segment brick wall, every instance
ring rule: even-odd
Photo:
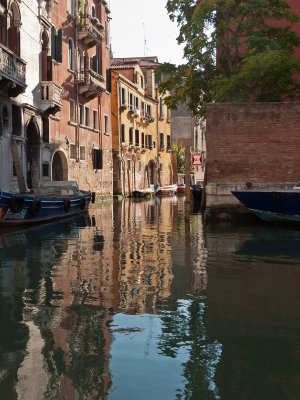
[[[300,180],[300,103],[249,103],[241,104],[223,103],[221,104],[209,104],[207,108],[207,130],[206,134],[207,148],[207,161],[206,165],[207,183],[207,205],[216,205],[234,203],[230,190],[245,187],[245,182],[249,181],[256,185],[269,185],[294,184]]]

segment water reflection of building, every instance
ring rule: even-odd
[[[16,243],[18,236],[1,238],[5,247],[0,255],[1,271],[0,275],[1,317],[2,326],[6,326],[7,333],[0,336],[1,347],[0,370],[2,379],[0,393],[7,388],[8,398],[14,398],[17,394],[25,400],[37,400],[43,398],[77,398],[96,399],[103,398],[108,390],[111,380],[108,368],[108,361],[111,342],[111,334],[108,327],[111,317],[109,305],[113,306],[112,286],[114,281],[111,256],[111,230],[112,224],[111,207],[96,210],[89,227],[85,224],[89,221],[80,221],[85,229],[80,229],[80,223],[66,223],[51,235],[45,226],[45,232],[37,231],[35,240],[31,230],[20,236],[26,246],[18,246],[19,254],[14,254],[14,248],[9,247],[9,240]],[[106,229],[104,242],[104,229]]]
[[[256,227],[251,235],[251,229],[247,227],[247,233],[243,235],[242,231],[220,235],[208,234],[207,242],[209,254],[206,325],[209,335],[222,343],[222,355],[217,368],[216,381],[222,399],[297,399],[300,391],[299,357],[300,309],[299,289],[300,285],[300,274],[299,263],[300,259],[299,238],[297,231],[283,231],[265,228],[260,230]]]
[[[115,240],[114,253],[114,258],[120,268],[120,273],[119,277],[120,285],[120,310],[132,313],[152,312],[156,310],[158,304],[169,298],[173,277],[172,266],[170,237],[172,232],[171,217],[172,210],[169,206],[169,204],[162,201],[149,200],[141,203],[136,203],[132,201],[124,202],[122,208],[119,208],[120,214],[118,219],[119,229],[115,226],[115,233],[119,240]]]

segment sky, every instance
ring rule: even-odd
[[[176,64],[180,64],[184,62],[183,57],[183,47],[178,45],[176,39],[179,32],[176,22],[171,22],[165,8],[167,0],[109,0],[109,6],[111,13],[110,29],[112,50],[114,57],[128,57],[151,56],[157,56],[159,62],[170,62]]]

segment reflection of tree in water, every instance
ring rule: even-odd
[[[214,380],[215,378],[215,370],[221,354],[221,345],[216,341],[211,339],[207,336],[204,322],[204,318],[206,306],[205,303],[198,300],[192,300],[190,301],[181,301],[173,312],[167,312],[161,315],[162,325],[162,334],[160,340],[159,348],[163,355],[176,358],[179,352],[180,348],[184,348],[189,357],[188,361],[183,363],[183,375],[186,380],[184,389],[177,392],[177,399],[220,399]]]
[[[97,306],[83,305],[73,307],[69,310],[72,326],[70,335],[68,339],[70,360],[70,365],[67,366],[66,375],[71,378],[79,399],[98,399],[105,395],[106,390],[108,389],[107,384],[103,379],[108,361],[105,356],[105,339],[103,335],[103,328],[105,316],[104,310]]]

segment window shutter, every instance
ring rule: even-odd
[[[111,92],[111,70],[109,67],[106,71],[106,90],[109,92]]]
[[[61,63],[62,61],[62,29],[59,29],[56,36],[56,46],[55,57],[56,61]]]
[[[55,55],[56,49],[55,51],[56,47],[56,30],[54,26],[52,26],[51,29],[51,55],[52,59],[56,59]]]
[[[97,55],[96,55],[92,57],[91,62],[91,69],[96,72],[98,73],[99,72],[98,65],[98,60]]]

